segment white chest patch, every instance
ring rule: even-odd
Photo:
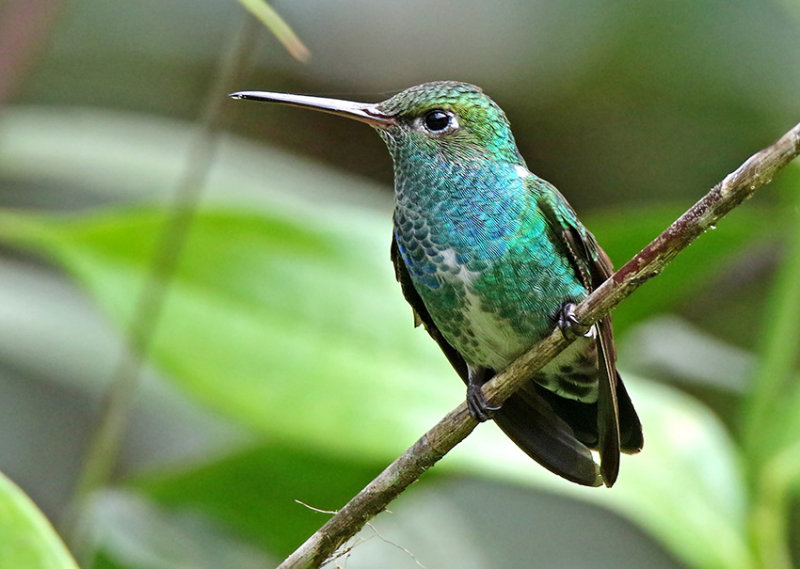
[[[512,327],[507,320],[491,312],[484,311],[481,307],[481,300],[467,289],[465,296],[465,314],[478,347],[473,356],[476,361],[469,362],[498,370],[504,368],[528,347],[529,342],[525,341]]]
[[[479,276],[478,272],[468,270],[466,266],[457,262],[455,249],[450,248],[440,252],[447,268],[439,274],[440,280],[454,286],[463,294],[463,307],[464,315],[469,324],[469,328],[474,341],[468,346],[460,346],[462,352],[468,358],[468,363],[497,369],[501,369],[507,365],[526,348],[527,344],[511,326],[507,320],[483,309],[481,299],[472,292],[472,285]]]
[[[468,270],[466,266],[457,262],[455,249],[450,248],[440,251],[448,270],[442,272],[441,277],[442,280],[451,284],[462,284],[469,287],[479,275],[477,272]]]

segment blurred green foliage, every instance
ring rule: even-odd
[[[77,569],[77,566],[47,520],[30,500],[20,489],[4,476],[0,474],[0,567],[23,567],[31,569]]]
[[[95,494],[88,509],[97,568],[261,567],[276,563],[327,518],[316,509],[336,509],[463,396],[462,387],[425,334],[414,328],[388,263],[391,170],[384,148],[369,129],[312,113],[231,103],[222,110],[233,130],[273,143],[270,147],[230,136],[219,140],[201,204],[171,282],[113,483]],[[800,312],[799,168],[730,215],[614,312],[623,369],[646,428],[643,454],[623,459],[620,482],[610,491],[577,488],[542,472],[490,426],[483,426],[361,534],[342,566],[356,567],[475,567],[558,566],[583,567],[791,567],[800,556],[797,504],[800,400],[796,338]],[[267,33],[252,54],[253,70],[239,87],[297,91],[377,100],[392,91],[430,79],[460,79],[478,83],[505,107],[530,168],[560,187],[619,266],[730,170],[799,120],[800,12],[792,2],[510,2],[497,7],[482,2],[376,3],[350,1],[276,5],[313,51],[307,67],[292,61]],[[0,120],[0,468],[16,481],[52,519],[62,517],[94,413],[115,364],[166,216],[162,203],[182,172],[194,136],[192,127],[173,119],[196,119],[225,38],[241,25],[237,3],[147,1],[124,5],[82,0],[63,6],[60,17],[41,29],[39,55]],[[16,487],[6,482],[0,492],[0,542],[27,545],[0,547],[2,567],[36,566],[1,556],[35,554],[58,561],[41,567],[74,567],[55,535]],[[21,17],[36,18],[24,1],[15,3]],[[61,270],[87,294],[76,295]]]

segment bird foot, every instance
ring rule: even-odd
[[[566,340],[571,341],[580,336],[585,337],[592,337],[594,334],[594,326],[587,326],[579,321],[575,314],[576,303],[568,302],[563,305],[560,310],[557,319],[557,325],[563,336]]]
[[[494,414],[502,408],[499,406],[492,406],[486,400],[481,388],[481,384],[469,382],[467,392],[467,404],[470,415],[478,422],[484,422],[493,418]]]

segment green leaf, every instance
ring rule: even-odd
[[[38,510],[33,502],[12,482],[0,473],[0,567],[7,568],[46,569],[79,569],[76,564],[44,515]]]
[[[203,514],[192,507],[169,509],[161,508],[138,493],[115,490],[106,490],[94,496],[91,506],[90,523],[95,549],[92,569],[180,569],[184,568],[201,569],[233,568],[240,569],[259,569],[276,566],[277,560],[233,533],[217,520]]]
[[[678,390],[626,376],[633,397],[645,425],[646,447],[640,455],[623,458],[620,479],[612,490],[584,488],[568,483],[537,467],[491,424],[480,426],[473,435],[451,452],[433,472],[466,472],[548,490],[615,510],[650,532],[677,557],[694,567],[719,567],[749,569],[755,567],[747,538],[748,500],[736,448],[728,433],[708,408]],[[147,476],[133,483],[165,507],[198,509],[221,520],[241,535],[277,554],[290,552],[328,518],[297,503],[295,499],[324,510],[338,509],[381,469],[382,464],[343,454],[332,455],[276,444],[266,444],[235,455],[177,471]]]
[[[461,397],[460,381],[442,382],[440,378],[452,374],[424,334],[411,328],[411,314],[398,291],[388,260],[388,219],[384,231],[368,239],[355,226],[349,236],[320,227],[320,219],[306,227],[279,215],[216,210],[203,212],[197,217],[169,293],[151,353],[154,362],[190,392],[210,406],[266,434],[321,447],[390,457]],[[109,214],[73,222],[57,222],[6,215],[0,219],[0,232],[54,256],[79,278],[116,322],[128,323],[162,218],[157,211],[138,210]]]
[[[390,231],[388,218],[383,228],[370,216],[359,226],[357,218],[348,220],[347,230],[319,218],[295,219],[279,215],[226,210],[206,210],[197,217],[170,290],[152,350],[153,360],[186,388],[208,404],[266,433],[328,448],[346,447],[390,456],[403,447],[388,441],[410,440],[458,400],[460,384],[438,381],[452,374],[424,334],[407,326],[410,316],[391,273],[386,251]],[[153,210],[120,211],[64,223],[9,215],[0,218],[0,233],[55,256],[75,274],[117,322],[128,323],[142,278],[149,267],[154,241],[163,221],[161,214]],[[362,429],[365,423],[380,431]],[[358,412],[359,422],[350,420]]]
[[[331,511],[340,508],[386,466],[376,461],[361,461],[343,454],[333,455],[268,443],[209,463],[177,471],[146,476],[133,482],[136,487],[161,504],[175,508],[192,508],[214,516],[246,538],[279,556],[286,556],[326,521],[330,514],[311,509]]]

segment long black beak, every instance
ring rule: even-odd
[[[229,95],[231,98],[267,102],[276,102],[320,111],[360,121],[381,129],[396,124],[395,118],[378,110],[377,104],[356,102],[295,94],[257,91],[240,91]]]

